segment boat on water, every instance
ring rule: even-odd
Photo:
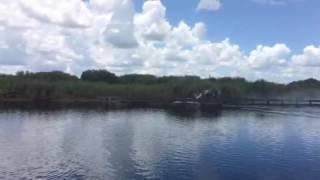
[[[219,97],[221,96],[221,92],[220,91],[208,90],[204,90],[194,94],[192,98],[188,98],[177,100],[172,103],[173,108],[179,110],[189,111],[194,110],[192,111],[199,110],[212,111],[221,109],[222,105]]]
[[[190,111],[190,110],[194,111],[195,110],[199,110],[201,106],[201,102],[200,104],[199,102],[192,99],[186,99],[182,100],[177,100],[172,103],[172,107],[177,110],[186,110]]]

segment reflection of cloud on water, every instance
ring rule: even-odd
[[[196,118],[183,120],[183,117],[175,116],[168,114],[166,115],[162,112],[153,112],[139,117],[139,124],[135,124],[134,129],[133,148],[135,152],[135,156],[134,158],[136,162],[147,169],[146,175],[153,175],[157,174],[161,177],[165,177],[171,174],[175,175],[180,174],[188,177],[192,177],[201,174],[198,171],[204,170],[210,168],[211,173],[211,177],[218,175],[215,172],[216,167],[212,166],[206,167],[202,167],[201,161],[203,161],[202,158],[203,149],[214,144],[217,146],[225,146],[232,141],[236,134],[234,131],[237,125],[224,120],[220,121],[214,118],[206,117],[205,119],[200,117]]]
[[[316,160],[320,160],[320,120],[312,118],[288,116],[239,111],[226,111],[218,116],[210,116],[196,115],[191,118],[168,113],[161,110],[129,110],[103,112],[69,111],[42,113],[13,113],[5,115],[0,113],[0,145],[5,145],[0,147],[0,178],[3,171],[14,172],[16,176],[33,178],[38,175],[54,177],[78,178],[85,177],[89,179],[168,179],[168,177],[185,177],[191,179],[203,179],[207,177],[218,179],[223,176],[234,178],[231,173],[244,172],[251,172],[250,177],[277,179],[279,174],[292,166],[292,162],[310,162],[317,164]],[[27,167],[34,168],[30,174]],[[273,168],[280,167],[279,172]],[[257,172],[262,168],[263,172]]]
[[[308,154],[318,154],[318,158],[320,158],[320,123],[319,119],[308,119],[300,118],[294,121],[293,122],[295,127],[295,131],[294,132],[299,139],[305,149],[303,150]],[[299,123],[299,121],[308,121],[305,123]]]
[[[254,141],[252,142],[273,148],[272,150],[277,151],[282,150],[279,148],[283,147],[286,136],[286,130],[287,122],[283,122],[281,118],[282,117],[270,115],[258,118],[254,116],[249,116],[246,122],[244,122],[248,127],[248,137]],[[278,149],[273,149],[276,148]]]

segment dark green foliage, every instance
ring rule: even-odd
[[[156,83],[157,79],[157,77],[153,75],[148,75],[132,74],[127,74],[129,75],[124,75],[119,77],[118,80],[119,83],[128,84],[136,83],[139,84],[149,84]]]
[[[254,82],[251,87],[252,91],[257,95],[266,97],[271,96],[271,97],[275,94],[279,94],[283,92],[285,90],[285,86],[280,84],[273,83],[262,80],[257,80],[259,81]]]
[[[157,81],[159,82],[157,83],[177,83],[189,81],[200,81],[201,78],[197,76],[166,76],[162,77],[159,77]]]
[[[16,77],[17,77],[21,79],[26,79],[41,80],[58,81],[63,81],[78,80],[78,77],[60,71],[44,72],[40,72],[34,73],[26,71],[20,71],[16,73]]]
[[[262,80],[254,82],[249,82],[242,78],[216,78],[202,79],[196,76],[172,76],[158,77],[151,75],[143,75],[135,74],[125,75],[118,77],[116,75],[105,70],[89,70],[82,73],[81,80],[75,76],[58,71],[33,73],[27,72],[19,72],[15,75],[0,75],[0,98],[22,98],[36,101],[41,100],[76,99],[95,99],[103,97],[116,97],[132,99],[150,99],[160,101],[171,101],[175,99],[193,97],[195,93],[201,92],[205,90],[210,90],[213,92],[219,92],[220,99],[224,101],[235,101],[242,98],[258,97],[263,98],[278,98],[319,97],[320,92],[320,82],[314,79],[310,79],[303,81],[294,82],[287,85],[273,83]]]
[[[300,81],[296,81],[291,83],[286,86],[286,92],[292,96],[296,98],[301,97],[301,96],[306,98],[304,99],[313,98],[319,98],[320,85],[320,81],[319,81],[315,79],[306,79],[308,80]],[[305,95],[306,94],[309,96],[305,97]]]
[[[93,82],[104,82],[113,83],[117,81],[117,76],[113,73],[110,72],[106,70],[86,70],[88,71],[84,71],[81,76],[81,80],[83,80]]]
[[[308,80],[300,81],[293,82],[289,84],[288,83],[288,88],[295,89],[304,88],[308,87],[309,88],[320,88],[320,81],[319,81],[315,79],[306,79]]]

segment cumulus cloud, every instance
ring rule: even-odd
[[[35,19],[41,22],[46,23],[55,24],[67,27],[82,28],[90,26],[91,18],[89,10],[86,7],[84,3],[79,2],[80,0],[57,1],[35,0],[21,0],[19,5],[23,13],[27,16]]]
[[[259,45],[248,53],[243,51],[239,45],[234,43],[228,38],[218,43],[207,39],[207,27],[202,21],[192,24],[182,21],[174,25],[167,20],[166,13],[166,7],[159,1],[145,1],[141,12],[137,12],[134,8],[132,0],[92,0],[88,1],[80,0],[58,0],[53,3],[48,1],[32,0],[0,0],[0,73],[14,73],[18,70],[40,71],[59,70],[77,74],[84,70],[91,68],[105,68],[118,74],[131,73],[150,73],[160,75],[199,75],[203,77],[214,76],[243,76],[250,79],[263,78],[278,81],[285,81],[305,77],[317,77],[318,75],[307,70],[312,65],[312,72],[320,69],[320,47],[310,45],[304,49],[302,54],[293,54],[287,45],[279,43],[271,46]],[[221,7],[220,1],[206,1],[212,3],[207,6],[212,10]]]
[[[274,67],[280,65],[284,65],[289,62],[287,62],[288,55],[290,54],[291,50],[284,44],[275,44],[275,45],[271,47],[260,45],[258,45],[256,49],[252,51],[251,52],[248,58],[249,65],[254,68],[258,68],[259,69],[263,68]]]
[[[164,40],[169,33],[171,29],[171,25],[166,21],[165,17],[166,13],[166,9],[162,4],[160,1],[150,1],[144,3],[142,13],[138,13],[135,17],[135,23],[141,36],[148,40],[160,41]]]
[[[221,2],[221,0],[200,0],[200,1],[197,8],[199,10],[204,10],[215,11],[220,9],[222,5]]]
[[[20,65],[25,65],[24,58],[27,57],[27,53],[25,52],[25,48],[24,44],[21,44],[19,34],[15,33],[12,29],[9,34],[8,30],[0,29],[0,65],[6,66],[11,65],[11,66]]]
[[[312,45],[305,47],[305,49],[303,50],[303,54],[299,55],[294,55],[292,58],[293,63],[297,65],[304,66],[315,66],[320,67],[320,46],[318,47]]]
[[[133,5],[131,0],[121,0],[123,1],[118,1],[117,6],[115,6],[116,11],[114,11],[114,12],[108,27],[106,29],[105,34],[106,38],[110,43],[116,47],[121,48],[132,48],[137,46],[137,44],[136,40],[134,36],[134,31],[135,33],[133,21],[134,15],[134,10]]]

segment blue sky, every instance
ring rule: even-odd
[[[161,0],[167,9],[167,18],[171,23],[176,24],[183,20],[190,24],[192,24],[200,21],[205,23],[207,27],[209,40],[220,41],[228,37],[235,43],[240,45],[244,51],[249,51],[253,49],[259,44],[268,45],[272,45],[276,43],[286,43],[294,52],[300,52],[306,46],[312,44],[320,44],[320,1],[316,0],[286,0],[284,5],[271,5],[267,3],[258,3],[251,0],[222,0],[222,8],[216,11],[200,11],[196,10],[198,0]],[[143,2],[142,0],[136,0],[136,8],[140,10]]]

